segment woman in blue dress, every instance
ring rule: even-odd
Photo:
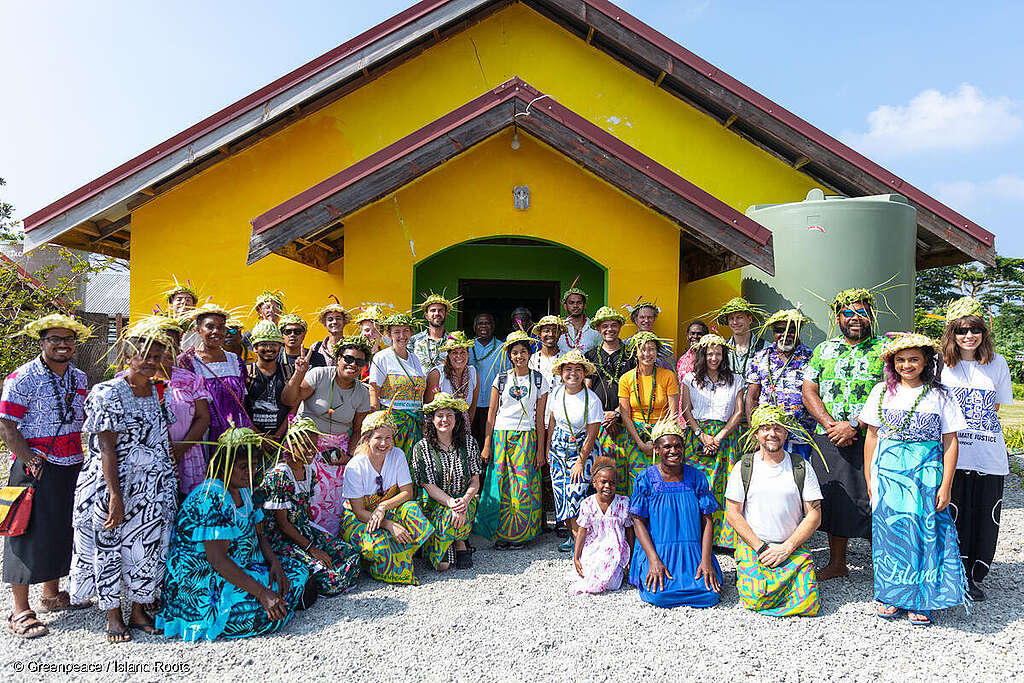
[[[168,553],[162,608],[155,618],[156,626],[168,637],[180,637],[185,641],[214,640],[219,636],[235,638],[274,632],[288,622],[301,599],[309,604],[316,596],[315,582],[309,581],[309,570],[304,564],[286,556],[277,558],[261,528],[263,512],[252,503],[252,457],[262,457],[262,444],[258,435],[249,428],[229,428],[219,438],[206,481],[191,492],[182,505],[177,518]]]
[[[718,502],[708,485],[707,478],[698,470],[684,463],[684,429],[671,417],[658,423],[652,431],[656,464],[642,471],[635,480],[630,506],[636,538],[629,580],[640,592],[641,599],[656,606],[669,608],[678,606],[711,607],[718,603],[722,575],[720,567],[712,552],[713,530],[712,514],[718,509]]]

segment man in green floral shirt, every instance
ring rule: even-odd
[[[830,561],[816,573],[819,581],[849,574],[846,558],[848,539],[852,537],[871,539],[871,518],[870,501],[864,474],[864,428],[857,419],[874,385],[882,379],[883,364],[879,355],[886,338],[874,336],[874,295],[867,289],[849,289],[839,293],[831,303],[841,335],[827,340],[816,347],[804,375],[802,391],[804,407],[818,423],[815,439],[823,458],[812,460],[823,494],[821,529],[829,533]]]

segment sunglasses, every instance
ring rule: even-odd
[[[382,497],[385,492],[383,488],[383,478],[381,474],[378,474],[375,479],[376,484],[377,488],[377,495]]]
[[[232,336],[238,335],[240,331],[237,329],[232,329],[234,328],[230,329],[227,329],[226,332],[227,335]]]
[[[791,326],[787,327],[788,326],[779,326],[771,328],[774,334],[785,334],[789,331],[795,332],[795,327]]]
[[[954,330],[956,335],[960,336],[964,336],[970,333],[971,334],[980,335],[984,333],[984,328],[977,326],[972,326],[968,327],[958,327]]]
[[[288,336],[297,335],[302,334],[303,331],[302,328],[290,328],[282,330],[282,334]]]
[[[841,315],[846,319],[851,319],[856,315],[864,318],[868,318],[868,311],[862,307],[857,309],[846,309],[841,311]]]
[[[362,358],[357,358],[350,355],[346,354],[342,356],[342,361],[346,364],[354,365],[357,367],[362,367],[366,365],[367,361]]]

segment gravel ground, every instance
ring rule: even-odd
[[[441,577],[420,564],[420,587],[392,587],[363,577],[357,589],[346,596],[320,601],[274,636],[189,645],[139,633],[131,644],[107,645],[103,636],[104,617],[96,610],[40,615],[53,632],[32,642],[0,636],[0,668],[5,680],[99,680],[217,679],[245,681],[319,672],[339,675],[350,681],[401,680],[568,680],[611,681],[640,679],[773,680],[837,679],[842,680],[1006,680],[1024,677],[1024,492],[1020,475],[1011,474],[1007,480],[999,551],[986,587],[990,599],[973,607],[969,617],[961,607],[938,613],[931,628],[913,627],[904,619],[889,623],[873,616],[870,547],[863,541],[851,542],[852,575],[822,585],[822,612],[818,617],[778,619],[751,613],[737,605],[733,559],[720,556],[727,583],[718,608],[661,610],[641,602],[634,588],[597,596],[571,596],[565,591],[572,563],[556,549],[557,540],[549,533],[526,550],[498,553],[476,538],[475,568]],[[96,673],[41,673],[40,665],[91,666]],[[819,566],[827,557],[825,537],[819,533],[811,540]],[[10,592],[3,589],[2,613],[10,614]]]

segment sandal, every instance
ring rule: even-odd
[[[32,639],[47,635],[49,631],[45,624],[38,620],[36,613],[31,609],[15,614],[11,614],[8,620],[9,628],[14,635],[26,639]]]
[[[901,610],[896,606],[884,603],[876,603],[876,616],[885,619],[891,619],[897,617]]]
[[[913,626],[928,626],[932,624],[930,611],[926,611],[916,612],[908,611],[908,619]]]
[[[505,551],[510,549],[514,546],[511,542],[503,540],[499,540],[494,542],[494,549],[498,551]]]
[[[107,642],[113,644],[130,642],[132,638],[130,630],[126,626],[123,630],[119,629],[106,629]]]

